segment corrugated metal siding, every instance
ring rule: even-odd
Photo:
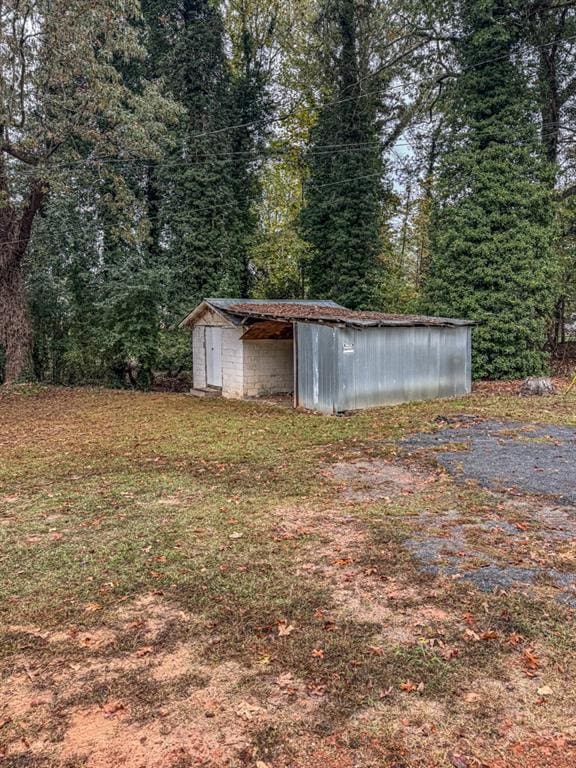
[[[296,323],[297,374],[298,404],[308,409],[320,411],[324,413],[334,413],[337,394],[337,368],[338,356],[336,346],[336,336],[338,329],[334,327],[318,324]]]
[[[338,383],[333,410],[340,411],[352,410],[381,405],[451,396],[468,393],[471,388],[471,335],[469,327],[442,328],[426,327],[413,327],[397,328],[387,327],[359,329],[338,327],[336,331],[336,344]]]

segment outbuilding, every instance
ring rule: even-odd
[[[193,387],[199,393],[219,393],[228,398],[246,398],[293,392],[295,405],[325,413],[336,413],[389,404],[468,394],[471,389],[471,322],[461,319],[400,315],[351,310],[330,301],[261,300],[206,298],[182,322],[180,327],[192,329]]]

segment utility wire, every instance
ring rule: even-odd
[[[381,141],[373,142],[347,143],[328,145],[315,145],[311,148],[303,147],[298,145],[281,149],[268,149],[261,153],[257,150],[238,152],[205,152],[205,158],[194,160],[183,157],[177,160],[158,160],[151,158],[99,158],[71,159],[52,164],[48,167],[65,169],[82,166],[90,170],[95,171],[104,166],[138,166],[156,168],[204,167],[209,159],[218,158],[222,159],[238,157],[263,161],[285,157],[300,149],[304,157],[347,154],[351,152],[371,152],[378,149],[384,153],[399,148],[414,149],[418,140],[408,141],[405,137],[404,140],[396,142],[387,149],[383,149]],[[13,176],[15,178],[23,174],[38,175],[38,167],[23,166],[17,169]],[[556,135],[556,130],[545,133],[540,132],[541,125],[534,124],[538,132],[536,140],[545,139]],[[533,141],[520,141],[512,139],[509,143],[511,147],[529,146]],[[560,139],[559,143],[563,146],[576,146],[576,139]],[[18,166],[11,165],[11,171]]]
[[[193,140],[219,134],[226,131],[257,125],[266,121],[256,120],[240,124],[228,126],[194,135],[190,138]],[[469,71],[493,62],[509,59],[508,55],[506,54],[500,56],[489,58],[472,64],[466,67],[462,68],[459,72],[452,75],[446,74],[445,77],[455,77]],[[570,42],[576,39],[576,34],[559,40],[554,38],[544,43],[531,47],[538,49],[544,48],[555,43]],[[329,108],[348,101],[370,95],[368,92],[366,95],[358,94],[330,102],[321,108]],[[349,88],[359,84],[364,80],[376,76],[388,66],[388,62],[377,68],[374,72],[368,74],[348,86]],[[276,123],[289,119],[297,114],[297,110],[293,109],[292,111],[269,119],[269,123]],[[405,88],[427,82],[431,84],[437,84],[440,78],[430,81],[425,77],[413,84],[395,86],[395,88]]]
[[[285,114],[274,117],[264,118],[228,126],[192,135],[187,139],[190,141],[220,134],[227,131],[253,126],[282,122],[298,114],[299,109],[295,108]],[[411,88],[417,87],[425,82],[434,87],[445,77],[456,77],[466,72],[493,62],[507,59],[508,55],[502,55],[477,62],[463,68],[457,73],[439,76],[434,79],[425,78],[388,87],[387,91],[395,92],[399,90],[405,91]],[[335,100],[321,107],[324,109],[359,98],[365,98],[381,91],[375,90]],[[389,64],[387,63],[377,68],[374,72],[364,76],[348,86],[349,88],[359,84],[366,79],[377,76]],[[544,48],[551,44],[576,40],[576,34],[559,40],[552,39],[542,44],[532,47],[537,49]]]

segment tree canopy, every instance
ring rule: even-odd
[[[477,377],[508,378],[545,372],[555,347],[568,339],[576,321],[576,267],[575,230],[576,2],[501,0],[305,0],[299,4],[251,0],[3,0],[0,9],[0,380],[11,382],[28,375],[51,383],[101,383],[148,387],[156,370],[180,371],[190,366],[189,338],[175,329],[178,321],[204,295],[334,299],[352,307],[465,316],[479,324],[474,333],[474,372]]]

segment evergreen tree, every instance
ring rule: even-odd
[[[155,53],[159,59],[157,66],[173,95],[183,107],[183,116],[173,138],[173,146],[157,172],[160,195],[160,222],[170,280],[168,296],[168,314],[173,323],[203,296],[240,294],[242,289],[242,255],[235,246],[236,225],[238,220],[237,183],[234,177],[233,132],[229,130],[234,118],[231,75],[225,48],[223,20],[218,7],[208,0],[174,0],[168,3],[150,3],[148,10],[148,24],[155,32]]]
[[[545,347],[554,294],[554,269],[551,249],[553,214],[549,167],[540,147],[527,84],[514,57],[517,33],[508,21],[516,0],[460,0],[460,11],[463,34],[457,48],[462,70],[455,88],[451,114],[451,131],[439,171],[432,216],[432,249],[431,262],[426,286],[427,310],[438,315],[467,317],[480,323],[474,334],[474,376],[502,379],[541,374],[547,366]]]
[[[231,134],[233,156],[232,173],[237,210],[237,217],[234,234],[234,250],[238,258],[234,261],[239,269],[240,296],[251,296],[255,277],[255,270],[251,259],[258,226],[258,209],[262,202],[262,188],[261,177],[266,154],[267,122],[271,112],[272,102],[268,90],[275,38],[275,29],[279,10],[275,0],[228,0],[224,6],[226,10],[225,23],[230,43],[232,114],[232,121],[236,128]]]
[[[330,50],[327,58],[326,77],[329,84],[319,111],[318,122],[312,131],[308,155],[309,179],[305,189],[305,204],[301,217],[303,235],[313,248],[307,271],[310,295],[315,298],[330,298],[352,308],[373,308],[378,260],[381,247],[381,218],[383,195],[382,176],[383,170],[377,118],[377,100],[374,94],[377,85],[362,66],[358,31],[361,13],[367,13],[366,4],[355,0],[329,0],[327,18],[332,32]]]
[[[36,226],[26,262],[33,334],[32,358],[35,378],[53,383],[76,384],[98,382],[147,387],[159,354],[159,314],[163,296],[163,270],[151,262],[148,247],[148,225],[144,215],[145,205],[134,196],[140,169],[126,168],[121,176],[115,164],[112,169],[103,168],[101,178],[79,168],[68,180],[65,188],[52,195]]]
[[[70,176],[64,189],[52,195],[36,225],[26,261],[27,285],[33,334],[32,357],[34,378],[53,383],[76,384],[99,380],[102,374],[101,357],[99,351],[102,319],[98,309],[101,286],[99,243],[101,239],[101,231],[98,226],[93,188],[94,178],[81,171]]]

